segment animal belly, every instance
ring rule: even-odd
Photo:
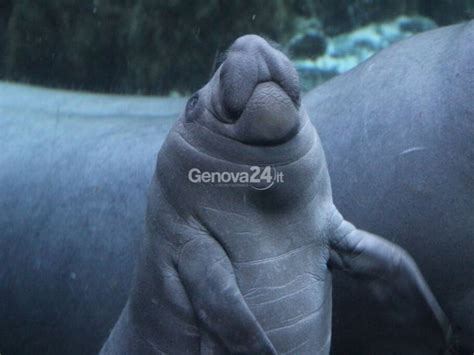
[[[281,354],[324,354],[329,352],[331,333],[331,276],[327,269],[326,262],[318,250],[317,246],[313,244],[290,251],[275,257],[252,261],[235,263],[234,266],[240,289],[247,303],[277,350]]]

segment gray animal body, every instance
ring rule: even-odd
[[[408,249],[414,256],[449,316],[455,323],[458,341],[467,354],[474,352],[474,187],[474,21],[421,34],[391,47],[347,73],[311,92],[304,99],[304,103],[320,135],[327,155],[335,202],[345,216],[359,226],[378,233]],[[363,291],[349,279],[342,277],[335,284],[335,320],[342,319],[344,324],[335,324],[335,352],[348,353],[353,349],[360,349],[361,353],[381,353],[382,349],[402,344],[412,331],[391,327],[376,317],[379,313]],[[358,300],[359,307],[352,307],[351,299]],[[359,328],[361,332],[352,332],[353,328]]]
[[[171,130],[160,152],[150,192],[147,215],[147,233],[131,294],[122,314],[103,349],[102,354],[188,353],[193,354],[329,354],[331,339],[332,281],[329,266],[369,279],[381,293],[397,293],[400,298],[395,306],[407,317],[412,317],[439,331],[441,351],[450,330],[449,322],[410,257],[400,248],[378,237],[356,229],[342,218],[333,203],[324,154],[315,130],[300,103],[298,76],[288,59],[256,35],[240,37],[230,48],[226,58],[209,83],[191,98],[184,112]],[[220,174],[249,174],[257,168],[271,168],[286,179],[268,186],[253,186],[248,183],[224,185],[206,181],[191,181],[190,174],[192,170]]]
[[[1,305],[1,344],[6,353],[81,353],[97,351],[103,338],[110,328],[125,300],[134,263],[135,249],[144,232],[143,225],[145,190],[151,178],[154,156],[175,114],[171,111],[168,118],[157,118],[157,113],[165,109],[160,100],[114,99],[22,88],[6,84],[2,86],[1,146],[3,154],[1,163],[2,209],[9,212],[0,219],[2,233],[0,254],[8,267],[0,269],[0,299],[8,300]],[[343,214],[359,224],[383,234],[385,229],[392,237],[405,222],[376,225],[381,216],[368,213],[366,205],[345,203],[350,200],[340,172],[344,166],[333,163],[353,150],[326,143],[341,137],[341,131],[324,128],[338,121],[338,113],[323,105],[318,105],[319,114],[314,117],[328,156],[330,173],[335,176],[333,187],[337,203]],[[350,319],[356,326],[343,333],[345,325],[336,321],[335,328],[336,339],[347,344],[359,344],[367,333],[358,331],[373,316],[370,312],[364,315],[364,321],[354,322],[353,313],[361,302],[359,298],[347,300],[348,294],[340,304],[350,311],[336,314],[345,320]],[[455,304],[456,300],[449,289],[440,287],[448,278],[459,284],[458,290],[472,290],[472,284],[461,282],[469,275],[469,269],[462,273],[451,273],[443,279],[433,274],[426,258],[420,258],[422,269],[434,283],[436,294],[445,289],[443,300]],[[463,47],[460,25],[427,33],[423,40],[449,38],[453,48]],[[453,244],[432,243],[433,253],[449,263],[468,262],[463,253],[458,257],[449,251]],[[437,216],[436,211],[443,209],[445,200],[436,200],[424,207],[425,216]],[[420,195],[406,193],[397,206],[402,210],[419,201]],[[417,231],[423,231],[432,222],[418,214],[412,219]],[[415,38],[400,44],[396,51],[417,53]],[[359,73],[360,93],[370,92],[369,76],[365,76]],[[430,238],[440,241],[450,231],[431,228]],[[411,248],[412,242],[399,238],[400,242],[418,259],[419,248]],[[369,171],[370,165],[378,160],[359,158],[360,169]],[[325,93],[337,92],[348,83],[337,78],[337,84]],[[394,129],[388,140],[403,141],[402,131]],[[468,165],[459,167],[461,174],[473,177]],[[380,188],[389,190],[391,181],[381,179]],[[468,129],[457,143],[470,141]],[[456,323],[464,314],[453,314],[447,313]],[[452,230],[466,232],[467,224],[462,224]],[[333,113],[332,119],[318,121],[318,117],[330,117],[324,112]],[[393,121],[380,121],[389,131]],[[460,243],[468,253],[469,245],[464,238]],[[10,104],[12,99],[24,98],[25,102]],[[355,140],[364,130],[353,130]],[[470,345],[472,338],[464,338],[464,343]],[[330,83],[317,89],[316,93],[328,87]],[[372,186],[366,185],[367,194],[372,191]],[[370,61],[377,63],[380,54]],[[472,191],[472,185],[467,185],[467,192]],[[357,193],[361,196],[364,190],[359,188]],[[343,108],[339,101],[335,108]],[[90,107],[103,107],[99,111]],[[351,128],[343,130],[347,135]]]
[[[0,350],[1,354],[82,354],[97,353],[123,307],[128,294],[139,244],[145,232],[144,219],[147,192],[153,172],[157,151],[183,103],[179,101],[140,98],[124,100],[118,98],[24,87],[20,85],[0,84],[0,92],[0,204],[3,212],[0,216]]]

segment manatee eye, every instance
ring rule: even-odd
[[[196,93],[188,100],[186,107],[186,111],[188,112],[194,108],[197,104],[199,100],[199,95],[200,94]]]

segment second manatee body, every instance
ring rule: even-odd
[[[333,190],[334,201],[343,215],[359,226],[377,233],[407,249],[415,258],[427,280],[455,327],[456,341],[463,350],[462,354],[473,354],[474,348],[474,225],[474,21],[419,34],[386,49],[349,72],[336,78],[307,94],[303,102],[321,138],[326,154]],[[428,343],[420,334],[424,329],[393,325],[392,318],[386,316],[386,309],[378,307],[360,285],[342,276],[335,278],[335,354],[346,354],[357,348],[361,353],[420,354]]]

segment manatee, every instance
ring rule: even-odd
[[[436,330],[440,338],[439,351],[446,347],[450,332],[449,322],[411,257],[401,248],[379,237],[356,228],[344,219],[333,204],[330,182],[324,154],[318,136],[301,103],[298,76],[290,61],[257,35],[247,35],[236,40],[227,52],[226,58],[207,85],[191,97],[184,111],[169,133],[160,151],[149,194],[146,219],[147,232],[128,301],[101,354],[329,354],[331,344],[332,288],[331,269],[340,269],[355,277],[367,279],[382,300],[393,298],[392,310],[408,318],[422,322],[426,328]],[[212,176],[252,176],[268,168],[271,175],[253,179],[211,181]],[[206,179],[190,179],[192,170],[209,173]],[[276,176],[285,177],[277,182]]]
[[[155,98],[133,98],[68,92],[6,83],[0,83],[0,206],[3,212],[0,217],[0,354],[93,354],[98,352],[125,303],[129,289],[140,241],[145,233],[144,222],[147,189],[150,183],[157,153],[161,144],[185,101]]]
[[[345,217],[362,227],[382,235],[407,249],[415,258],[433,290],[455,327],[457,341],[467,354],[474,353],[474,228],[474,21],[420,34],[386,49],[353,70],[316,89],[305,96],[304,104],[319,133],[326,153],[335,203]],[[404,333],[377,317],[384,312],[370,301],[370,296],[350,280],[342,276],[335,281],[335,354],[348,354],[353,348],[365,354],[387,353],[388,344],[402,345],[411,329]]]

